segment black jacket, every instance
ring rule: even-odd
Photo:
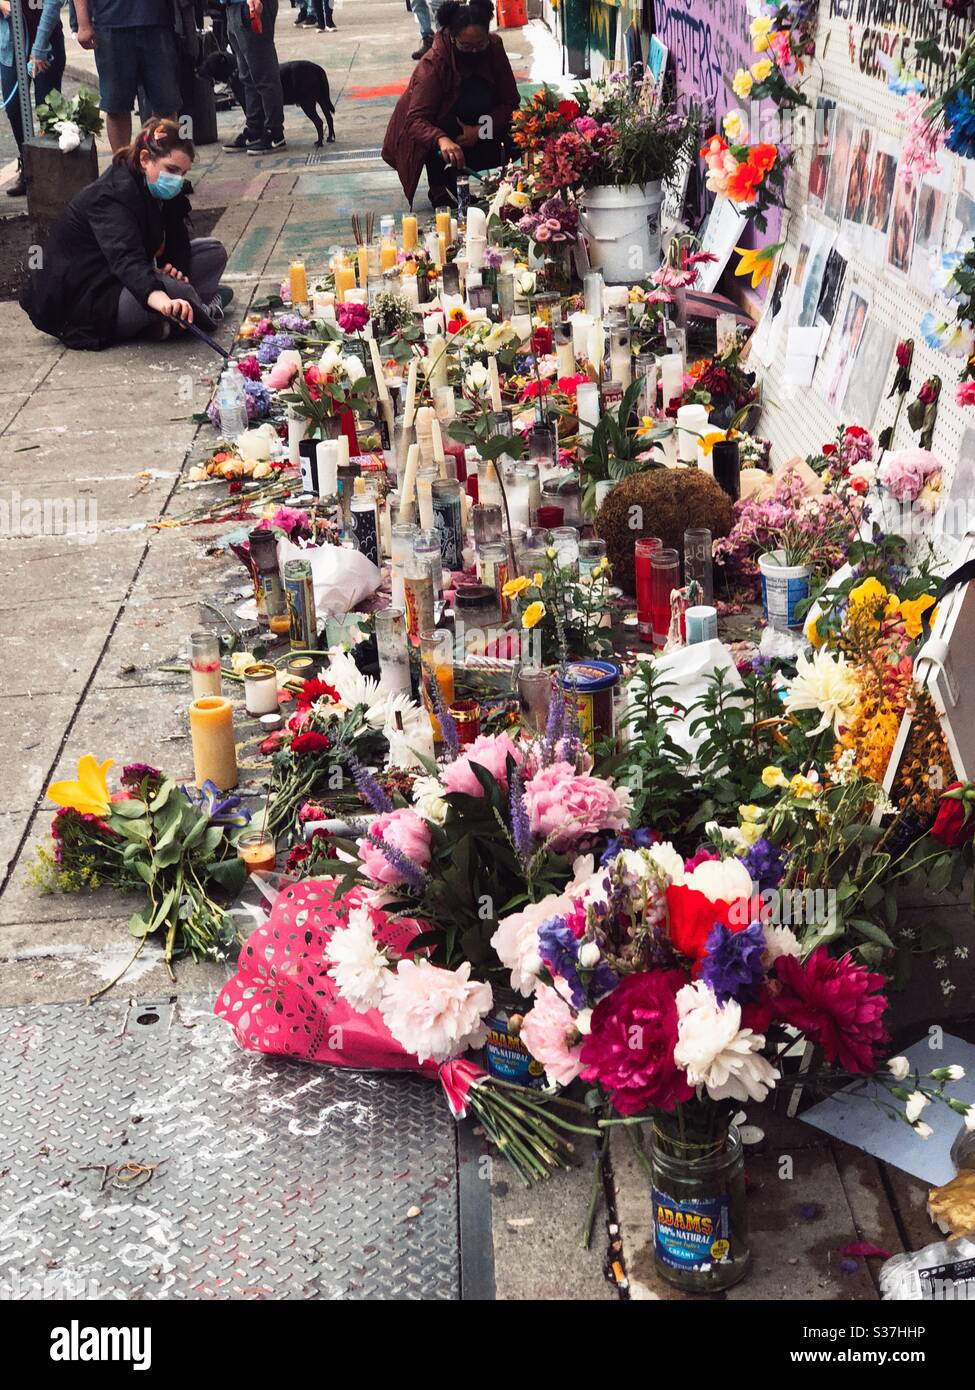
[[[190,239],[186,221],[191,207],[185,192],[166,203],[152,196],[141,173],[133,175],[125,164],[114,165],[76,196],[53,228],[44,249],[41,267],[32,271],[19,301],[35,326],[73,348],[100,349],[116,341],[115,325],[118,302],[123,288],[127,288],[142,305],[153,290],[165,288],[155,265],[170,263],[187,275],[190,269]]]

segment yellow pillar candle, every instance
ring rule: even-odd
[[[436,230],[438,237],[442,238],[448,247],[451,243],[452,219],[450,209],[436,212]]]
[[[396,266],[397,252],[397,248],[394,242],[388,241],[381,244],[380,249],[380,268],[382,272],[391,269]]]
[[[437,238],[438,242],[438,263],[441,268],[446,264],[447,258],[447,249],[449,244],[449,240],[444,234],[440,233]]]
[[[335,293],[336,303],[345,303],[345,295],[347,290],[355,288],[356,284],[355,271],[350,267],[339,267],[335,271]]]
[[[412,215],[403,215],[401,223],[403,248],[406,253],[411,252],[417,244],[418,224],[416,216]]]
[[[206,696],[195,700],[190,704],[189,713],[194,763],[194,778],[197,786],[202,787],[205,781],[210,780],[222,791],[230,790],[238,784],[238,776],[231,701],[225,697]]]
[[[368,247],[365,245],[360,245],[357,251],[358,273],[358,279],[360,287],[366,287],[368,282]]]
[[[296,306],[308,302],[308,295],[306,271],[304,260],[296,259],[289,264],[289,285],[292,304]]]

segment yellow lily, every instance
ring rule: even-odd
[[[777,243],[766,247],[749,249],[736,246],[735,249],[741,257],[734,273],[738,277],[751,275],[751,288],[757,288],[770,277],[775,257],[784,243]]]
[[[921,634],[922,626],[921,620],[924,613],[935,605],[935,600],[928,594],[917,599],[904,601],[900,605],[900,611],[905,624],[905,628],[909,637],[916,638]],[[936,607],[931,619],[932,623],[937,612]]]
[[[106,815],[111,805],[107,782],[107,771],[114,763],[114,759],[108,759],[100,765],[91,754],[85,754],[79,759],[76,781],[64,780],[53,783],[47,791],[48,798],[58,806],[75,810],[82,814]]]

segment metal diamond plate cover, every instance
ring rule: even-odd
[[[454,1299],[460,1296],[456,1127],[436,1085],[421,1078],[313,1067],[239,1051],[226,1024],[212,1016],[210,1000],[198,998],[172,1005],[104,1003],[0,1009],[0,1298],[193,1299]]]

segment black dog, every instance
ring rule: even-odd
[[[316,146],[322,146],[324,137],[324,128],[315,105],[321,107],[328,130],[328,143],[334,142],[335,136],[333,120],[334,106],[331,101],[328,77],[321,65],[300,60],[282,63],[280,67],[284,104],[299,106],[314,126],[317,134]],[[201,76],[215,82],[227,83],[232,89],[239,106],[244,107],[243,91],[234,57],[230,52],[216,52],[203,59],[198,70]]]

